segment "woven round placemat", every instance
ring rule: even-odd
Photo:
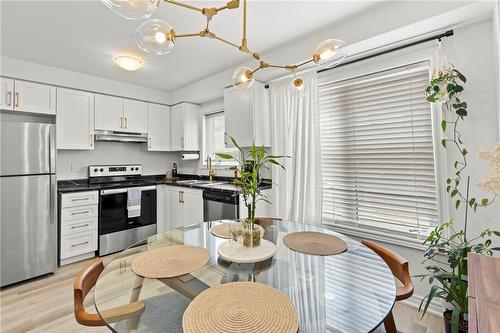
[[[306,254],[326,256],[338,254],[347,250],[347,245],[345,241],[335,236],[328,234],[317,232],[311,232],[305,231],[303,232],[296,232],[288,234],[283,237],[283,241],[286,246],[292,250]]]
[[[278,290],[260,283],[244,282],[234,282],[216,286],[205,290],[196,297],[189,305],[184,313],[183,320],[184,333],[212,333],[216,332],[247,333],[263,332],[270,333],[297,333],[299,323],[295,307],[289,298]]]
[[[209,260],[209,252],[204,248],[185,245],[176,245],[174,246],[164,247],[145,252],[137,257],[132,263],[132,270],[138,275],[149,278],[167,278],[174,277],[190,273],[204,266]]]
[[[229,226],[230,228],[231,223],[222,223],[212,227],[210,230],[213,235],[220,238],[229,239],[230,237]],[[242,226],[241,223],[238,223],[239,226]]]

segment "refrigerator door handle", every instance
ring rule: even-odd
[[[55,127],[54,125],[50,125],[49,132],[49,163],[50,173],[55,174],[56,172],[56,144]]]
[[[57,218],[57,185],[56,176],[54,175],[50,175],[50,224],[54,224],[56,222]]]

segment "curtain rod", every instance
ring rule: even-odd
[[[441,40],[442,38],[449,37],[454,35],[454,30],[452,29],[445,32],[425,38],[412,42],[375,53],[349,61],[343,62],[335,67],[322,69],[317,72],[319,73],[331,70],[347,65],[375,57],[403,49],[420,44],[428,42],[434,40]],[[265,87],[267,89],[269,88],[269,84],[266,84]]]

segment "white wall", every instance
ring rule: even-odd
[[[6,57],[1,57],[0,64],[0,75],[66,87],[83,90],[136,99],[165,104],[171,104],[170,93],[154,89],[139,86],[89,75],[34,63]]]
[[[500,110],[500,4],[497,0],[495,3],[495,9],[493,15],[493,29],[494,29],[493,33],[495,37],[494,39],[496,50],[496,60],[497,80],[497,84],[498,88],[497,93],[497,97],[499,101],[498,109]],[[500,135],[500,116],[499,119],[499,124],[498,122],[499,130]],[[500,136],[499,139],[500,142]]]
[[[165,174],[167,168],[171,169],[173,163],[179,163],[179,154],[172,152],[148,152],[146,144],[121,143],[117,142],[96,142],[94,151],[57,150],[57,176],[58,180],[69,179],[82,179],[88,177],[88,166],[94,164],[123,164],[143,164],[143,175]]]

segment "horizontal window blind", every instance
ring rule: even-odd
[[[403,68],[399,68],[333,83],[330,75],[321,76],[319,82],[320,130],[322,157],[323,197],[323,223],[342,224],[356,227],[389,230],[407,235],[419,235],[427,228],[436,225],[438,220],[432,127],[431,106],[426,100],[424,91],[429,79],[429,66],[423,63]]]

